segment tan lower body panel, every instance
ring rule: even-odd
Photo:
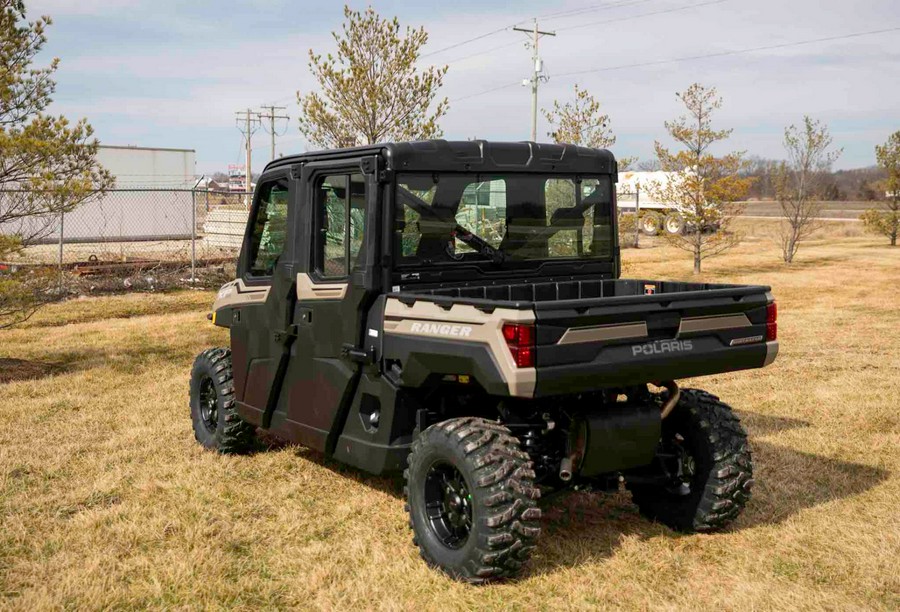
[[[222,308],[238,306],[257,303],[264,303],[269,295],[270,286],[261,286],[246,285],[242,279],[237,279],[222,286],[217,294],[213,307],[214,312]]]
[[[348,286],[348,282],[334,283],[314,283],[310,275],[306,273],[298,273],[297,278],[297,296],[299,301],[322,300],[341,300],[345,297]]]
[[[533,397],[536,383],[536,368],[521,368],[517,367],[502,333],[503,323],[534,324],[534,316],[532,311],[497,308],[490,315],[470,305],[456,304],[449,309],[441,308],[438,304],[420,299],[408,306],[395,298],[388,298],[385,305],[384,332],[399,335],[449,339],[464,342],[488,345],[492,357],[506,383],[511,397]]]

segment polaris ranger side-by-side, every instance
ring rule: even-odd
[[[230,348],[209,349],[196,358],[191,379],[191,411],[196,438],[205,446],[229,453],[248,449],[258,427],[374,474],[404,472],[410,524],[423,559],[457,578],[478,582],[515,575],[530,555],[540,531],[539,494],[577,485],[614,489],[623,481],[642,513],[680,531],[710,531],[724,526],[739,514],[749,497],[753,472],[746,434],[730,408],[708,392],[678,388],[676,379],[768,366],[778,351],[775,303],[768,287],[621,279],[615,196],[617,165],[609,151],[550,144],[431,141],[371,146],[286,157],[270,163],[258,181],[235,279],[219,291],[212,316],[216,325],[230,328]]]

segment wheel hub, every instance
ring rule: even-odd
[[[684,437],[676,433],[665,446],[664,452],[660,454],[663,469],[671,484],[666,488],[670,493],[680,496],[690,495],[692,491],[692,484],[697,468],[695,459],[684,443]]]
[[[425,484],[425,507],[429,526],[443,545],[454,549],[462,547],[467,540],[472,527],[472,516],[471,499],[465,479],[456,467],[444,462],[436,462],[428,471]]]
[[[200,416],[203,423],[207,430],[211,432],[215,432],[218,424],[218,407],[217,394],[214,383],[211,378],[207,377],[201,381],[199,400]]]

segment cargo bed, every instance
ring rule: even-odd
[[[430,301],[448,313],[456,305],[466,305],[489,314],[498,309],[531,314],[534,326],[534,366],[536,373],[533,396],[551,396],[691,377],[761,367],[771,362],[777,352],[775,330],[768,325],[772,297],[768,286],[697,283],[636,279],[565,279],[548,282],[526,282],[417,287],[388,295],[407,305]]]

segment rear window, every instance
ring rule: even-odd
[[[395,252],[400,264],[473,261],[488,258],[497,261],[564,259],[608,259],[612,257],[613,241],[611,180],[609,176],[590,176],[437,174],[409,175],[398,176],[396,205]]]

